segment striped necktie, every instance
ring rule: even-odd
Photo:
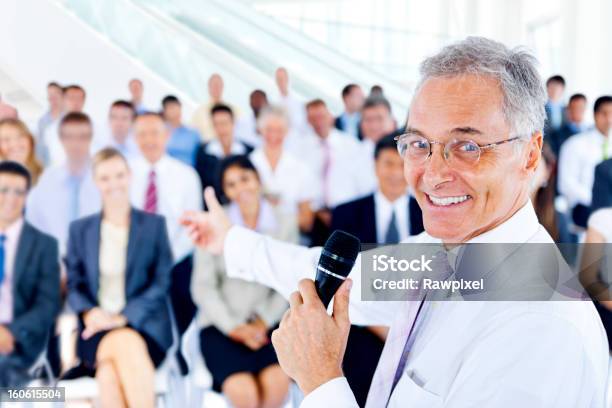
[[[149,174],[148,182],[148,186],[146,192],[145,203],[143,208],[145,212],[150,213],[157,213],[157,204],[158,196],[157,198],[156,178],[156,174],[153,169]]]

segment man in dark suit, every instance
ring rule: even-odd
[[[360,140],[362,139],[361,128],[360,124],[361,120],[361,115],[360,113],[364,103],[365,98],[362,89],[356,84],[347,84],[342,91],[342,97],[345,108],[345,111],[335,119],[334,125],[337,129],[353,136]]]
[[[585,130],[584,120],[587,102],[585,95],[578,93],[570,97],[566,110],[566,116],[564,121],[560,128],[547,134],[544,141],[549,144],[556,157],[558,157],[562,144],[573,135]]]
[[[421,210],[416,200],[407,193],[407,186],[403,173],[403,161],[397,151],[395,141],[392,136],[386,136],[377,143],[375,150],[375,169],[378,182],[378,191],[358,199],[338,206],[332,212],[332,231],[336,229],[342,229],[358,237],[362,243],[396,243],[410,235],[416,235],[423,231],[423,226]]]
[[[597,165],[595,169],[594,181],[592,191],[591,213],[601,208],[608,207],[612,207],[612,159],[608,159]]]
[[[0,163],[0,387],[24,386],[29,380],[28,370],[45,348],[48,334],[60,309],[60,280],[58,246],[55,239],[37,230],[23,219],[23,214],[27,195],[31,182],[29,173],[21,164],[8,161]]]
[[[217,197],[223,197],[219,176],[220,163],[223,158],[232,155],[248,155],[254,148],[240,141],[234,139],[234,113],[228,105],[220,104],[212,106],[211,113],[211,121],[217,138],[201,145],[196,152],[195,165],[195,169],[199,176],[203,187],[212,186],[215,190]]]
[[[410,235],[415,235],[423,232],[423,223],[421,211],[415,199],[408,194],[408,188],[403,172],[404,163],[397,150],[396,143],[393,136],[389,134],[377,142],[374,152],[376,177],[378,181],[378,190],[374,193],[336,207],[332,212],[331,230],[341,229],[355,235],[364,243],[396,244]],[[368,391],[386,338],[386,327],[362,327],[352,324],[345,354],[343,370],[360,406],[364,406]]]

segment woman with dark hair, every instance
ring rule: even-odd
[[[194,301],[199,307],[197,322],[200,330],[201,350],[207,367],[212,372],[214,389],[224,393],[234,407],[281,407],[288,393],[289,379],[280,368],[270,338],[270,333],[280,320],[287,307],[285,300],[274,291],[258,284],[228,277],[225,272],[225,264],[222,256],[216,256],[199,248],[195,255],[191,290]],[[273,206],[263,198],[261,181],[253,164],[244,156],[233,156],[223,160],[220,169],[222,191],[229,201],[226,210],[233,223],[286,241],[297,242],[298,230],[293,217],[284,216]]]
[[[131,208],[129,191],[131,174],[125,159],[115,148],[102,149],[95,157],[93,164],[93,176],[102,198],[102,212],[74,221],[70,227],[66,262],[68,277],[68,302],[79,319],[79,333],[77,348],[81,372],[95,376],[100,390],[101,406],[106,407],[155,407],[154,375],[156,367],[162,363],[172,342],[171,320],[167,301],[172,263],[172,257],[164,218]]]

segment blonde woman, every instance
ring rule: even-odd
[[[24,123],[18,119],[5,119],[0,122],[0,159],[18,162],[28,169],[32,178],[32,184],[35,185],[44,168],[36,156],[35,151],[35,140],[32,134]]]

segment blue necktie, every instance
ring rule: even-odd
[[[399,232],[397,226],[395,209],[393,209],[392,214],[387,230],[385,237],[385,244],[396,244],[400,241],[400,237]]]
[[[6,235],[1,234],[3,235],[0,235],[0,285],[2,284],[4,277],[4,271],[5,249],[4,244],[6,239]]]

